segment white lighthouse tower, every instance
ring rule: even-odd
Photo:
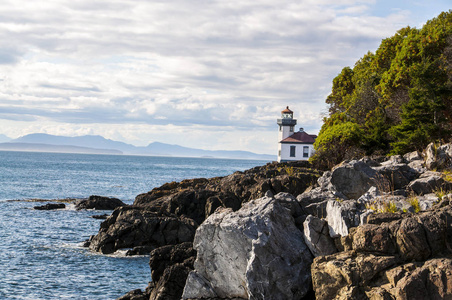
[[[279,137],[278,135],[279,141],[280,141],[288,137],[293,134],[295,125],[296,125],[297,121],[296,119],[293,119],[293,111],[290,110],[288,106],[287,106],[285,110],[281,111],[281,119],[277,119],[277,123],[279,126]],[[281,150],[280,147],[279,150]]]
[[[281,119],[277,119],[277,124],[279,125],[278,144],[278,162],[283,162],[301,160],[306,160],[315,153],[313,145],[317,136],[308,134],[301,127],[298,132],[294,132],[295,125],[297,124],[297,120],[293,118],[293,113],[288,106],[281,113]]]

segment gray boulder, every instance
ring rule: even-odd
[[[448,190],[452,189],[452,183],[444,180],[441,173],[432,171],[428,171],[423,173],[419,178],[413,181],[408,185],[408,189],[413,191],[415,194],[420,195],[428,194],[442,189],[444,190]]]
[[[349,234],[349,230],[351,227],[355,227],[361,224],[361,215],[366,211],[366,207],[361,203],[355,200],[350,200],[342,201],[328,200],[326,211],[327,211],[327,220],[329,228],[329,232],[330,236],[334,238],[341,236],[345,236]]]
[[[301,205],[305,213],[314,215],[320,218],[326,217],[327,211],[327,203],[332,200],[341,200],[357,199],[367,192],[371,187],[376,186],[380,190],[390,186],[389,181],[363,161],[354,161],[346,161],[337,166],[331,171],[325,172],[317,181],[317,186],[307,190],[303,193],[297,196],[297,200]]]
[[[220,208],[198,227],[194,241],[194,247],[197,251],[197,258],[194,265],[195,269],[187,279],[183,295],[183,299],[209,297],[256,299],[299,299],[305,296],[309,290],[311,280],[310,271],[312,256],[305,243],[302,232],[296,227],[291,213],[278,198],[265,197],[245,203],[240,210],[234,212],[230,209]]]
[[[330,181],[336,191],[344,195],[349,199],[357,199],[360,197],[373,186],[385,186],[389,184],[387,180],[383,177],[375,170],[365,163],[361,161],[354,160],[349,162],[344,162],[334,168],[331,174],[331,179]]]
[[[424,160],[420,152],[418,151],[412,151],[414,152],[405,153],[407,154],[403,155],[404,160],[409,163],[411,162],[418,161],[422,161]]]
[[[320,256],[334,254],[337,250],[334,241],[329,234],[329,230],[327,222],[311,215],[309,215],[303,224],[304,226],[304,236],[306,244],[309,248],[311,252],[315,257]]]
[[[385,178],[391,185],[387,187],[387,191],[394,190],[402,189],[406,187],[412,180],[416,179],[419,175],[418,171],[412,168],[405,163],[401,163],[396,159],[390,160],[386,162],[382,163],[380,167],[375,167],[374,169]]]
[[[426,158],[425,163],[426,167],[430,170],[439,169],[452,168],[452,144],[448,144],[442,145],[438,147],[434,143],[430,143],[425,150],[425,154]]]

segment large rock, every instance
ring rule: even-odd
[[[452,299],[452,259],[433,259],[428,261],[423,264],[417,264],[417,268],[408,272],[404,272],[402,277],[400,273],[393,277],[388,274],[387,275],[393,283],[391,287],[396,299],[417,300],[430,299],[435,300],[448,299]]]
[[[316,258],[312,266],[313,283],[317,300],[344,299],[389,299],[416,300],[433,299],[437,300],[444,299],[452,299],[452,260],[443,258],[429,260],[425,262],[420,262],[397,265],[398,261],[396,257],[390,256],[378,256],[350,251],[335,254],[330,256]]]
[[[126,204],[120,200],[116,198],[112,198],[100,196],[93,195],[86,199],[85,199],[78,201],[75,205],[76,210],[88,209],[101,210],[113,210],[117,208],[117,207],[126,206]]]
[[[452,299],[452,269],[450,257],[451,253],[450,239],[452,241],[452,208],[448,197],[444,197],[443,201],[431,210],[416,214],[375,214],[369,217],[370,224],[362,225],[350,231],[349,235],[340,239],[341,245],[345,252],[315,258],[312,268],[313,285],[317,299],[448,299]]]
[[[365,213],[366,210],[365,205],[360,202],[353,200],[339,201],[331,200],[327,202],[326,212],[327,216],[326,220],[327,220],[329,228],[330,236],[334,238],[340,236],[345,236],[349,234],[349,228],[359,226],[361,223],[361,214]]]
[[[311,215],[309,215],[303,224],[304,228],[304,235],[305,241],[311,252],[315,257],[320,256],[329,255],[337,252],[337,250],[333,239],[330,237],[328,225],[326,221]]]
[[[312,261],[312,256],[305,244],[302,232],[297,227],[289,209],[285,208],[281,201],[271,197],[264,197],[245,204],[236,213],[229,209],[219,209],[207,219],[197,230],[194,242],[194,246],[198,253],[195,263],[195,271],[189,275],[184,291],[183,298],[213,297],[255,299],[300,299],[309,291],[310,281],[310,265]]]
[[[389,255],[394,255],[396,252],[396,246],[394,242],[391,237],[391,232],[387,224],[380,225],[366,224],[365,225],[359,226],[353,234],[353,241],[352,246],[354,250],[362,252],[374,252],[381,253]]]
[[[386,187],[386,191],[396,190],[405,188],[412,180],[416,179],[419,175],[418,171],[412,168],[405,163],[400,163],[399,160],[393,159],[383,163],[378,167],[372,168],[375,170],[385,178],[390,185]]]
[[[427,194],[441,190],[445,190],[446,191],[452,189],[452,183],[445,180],[440,172],[428,171],[421,175],[418,179],[411,181],[408,188],[418,195],[422,195]]]
[[[424,260],[430,257],[431,251],[430,247],[427,241],[427,239],[423,225],[418,222],[415,218],[407,218],[400,221],[400,226],[395,230],[396,242],[399,252],[404,260],[408,261],[413,260],[417,260],[419,261]]]
[[[347,299],[367,299],[364,292],[364,286],[365,288],[377,274],[397,264],[397,259],[393,256],[378,256],[371,254],[367,254],[357,253],[352,251],[338,253],[328,256],[322,256],[315,258],[311,268],[313,285],[315,292],[316,300]]]
[[[101,227],[97,235],[91,238],[90,243],[90,250],[99,251],[105,254],[112,253],[119,249],[140,246],[150,246],[154,248],[166,245],[178,244],[184,242],[192,242],[196,228],[195,222],[190,219],[168,215],[160,215],[154,212],[135,207],[120,207],[113,212],[111,216],[101,223]]]
[[[349,199],[357,199],[370,189],[370,187],[377,185],[385,186],[387,184],[387,180],[383,177],[379,175],[380,174],[364,162],[353,160],[355,161],[345,162],[335,167],[331,174],[331,183],[337,191],[343,194]]]
[[[65,209],[66,205],[62,203],[47,203],[47,204],[40,206],[34,206],[33,208],[36,210],[52,210],[61,209]]]
[[[452,144],[447,144],[438,146],[432,143],[427,146],[425,151],[426,157],[425,163],[426,167],[430,170],[438,169],[439,170],[448,168],[452,168]]]
[[[151,293],[149,299],[156,300],[177,300],[181,299],[187,277],[190,272],[193,269],[189,267],[182,263],[177,263],[172,265],[165,269],[159,281],[155,283]]]
[[[320,176],[320,172],[310,169],[307,161],[286,163],[273,163],[241,172],[237,172],[224,177],[187,179],[180,182],[167,183],[148,192],[137,196],[134,203],[135,206],[145,207],[149,210],[162,214],[169,213],[190,218],[200,224],[219,207],[231,208],[235,211],[241,207],[242,203],[262,197],[269,191],[273,193],[286,192],[296,196],[301,193]]]
[[[152,251],[150,255],[150,261],[149,263],[151,271],[151,275],[154,282],[159,281],[163,274],[166,269],[171,266],[179,263],[187,266],[193,268],[193,263],[196,257],[196,252],[193,248],[192,243],[188,242],[175,245],[169,245],[163,246]]]

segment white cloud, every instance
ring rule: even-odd
[[[106,1],[68,0],[36,1],[0,1],[0,37],[9,47],[0,48],[0,124],[4,134],[13,137],[34,132],[71,135],[99,134],[142,145],[154,140],[210,149],[239,149],[274,153],[274,121],[285,106],[290,105],[297,115],[299,125],[307,130],[319,131],[321,123],[321,114],[325,109],[324,101],[330,90],[332,80],[344,66],[351,65],[369,50],[375,50],[382,38],[392,35],[400,27],[409,25],[412,16],[417,23],[422,12],[413,12],[411,6],[396,6],[388,1],[331,0],[235,1],[175,1],[113,0]],[[440,2],[437,6],[438,13],[447,4]]]

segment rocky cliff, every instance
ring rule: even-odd
[[[108,253],[124,247],[146,247],[151,253],[151,269],[157,272],[146,291],[132,291],[121,299],[201,299],[443,299],[452,298],[452,193],[452,144],[437,146],[432,144],[422,153],[410,153],[403,156],[368,158],[344,162],[323,174],[309,169],[303,164],[270,164],[221,178],[188,180],[177,183],[169,183],[137,197],[133,207],[117,209],[102,225],[98,235],[91,239],[91,249]]]

